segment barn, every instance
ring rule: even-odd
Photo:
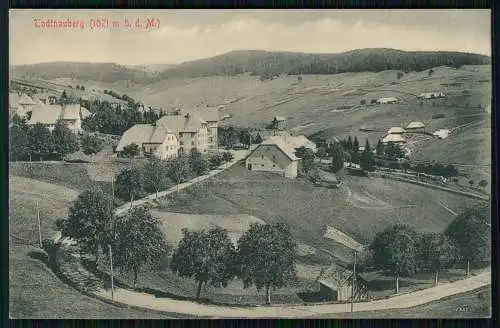
[[[398,98],[392,97],[383,97],[385,98],[380,98],[375,102],[378,104],[394,104],[398,102]]]
[[[298,166],[299,158],[295,156],[295,150],[292,145],[285,142],[284,139],[277,137],[273,137],[265,140],[254,149],[247,157],[245,161],[245,165],[248,170],[255,171],[275,172],[289,178],[295,178],[298,174]]]

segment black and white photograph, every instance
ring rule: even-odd
[[[9,211],[9,317],[15,319],[160,319],[293,318],[297,319],[390,318],[491,318],[491,274],[492,102],[491,11],[466,9],[428,10],[131,10],[11,9],[9,13],[8,177]]]

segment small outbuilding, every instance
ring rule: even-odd
[[[392,127],[388,130],[387,134],[403,134],[407,131],[401,127]]]
[[[380,98],[375,102],[378,104],[394,104],[398,102],[398,98],[392,97],[383,97],[385,98]]]

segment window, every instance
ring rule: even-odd
[[[261,164],[261,167],[264,167],[264,164]]]
[[[181,140],[179,143],[181,146],[185,143]]]
[[[192,144],[193,147],[195,144],[195,142],[193,140],[191,144]]]
[[[183,137],[183,133],[179,133],[179,137],[182,138]]]
[[[196,134],[197,133],[192,132],[191,135],[192,138],[194,138]]]
[[[266,147],[266,151],[270,151],[270,147]]]

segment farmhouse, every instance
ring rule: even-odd
[[[448,137],[450,133],[450,130],[448,129],[441,129],[434,132],[433,135],[440,139],[444,139]]]
[[[406,130],[409,131],[424,131],[425,129],[425,124],[419,121],[413,121],[415,122],[411,122],[406,126]]]
[[[444,98],[445,96],[445,94],[441,92],[429,92],[425,93],[421,93],[418,97],[420,99],[429,99],[440,98]]]
[[[399,127],[392,127],[388,130],[387,134],[404,134],[406,132],[403,128]]]
[[[394,104],[398,102],[398,99],[394,97],[388,97],[384,98],[380,98],[375,102],[378,104]]]
[[[382,143],[387,143],[391,142],[396,143],[406,143],[406,138],[401,134],[388,134],[382,139]]]
[[[248,170],[274,172],[282,174],[286,177],[291,178],[295,178],[298,173],[298,164],[299,158],[295,156],[295,150],[292,145],[286,142],[284,138],[278,137],[272,137],[265,140],[254,149],[247,157],[245,161],[245,164]]]
[[[140,155],[144,156],[153,155],[159,158],[164,159],[177,156],[178,152],[178,144],[176,135],[170,130],[163,125],[141,124],[136,124],[125,132],[117,145],[116,150],[119,153],[123,152],[125,147],[131,144],[135,144],[139,146]]]
[[[28,123],[32,125],[39,123],[44,125],[52,131],[55,127],[58,120],[62,120],[66,122],[70,130],[75,133],[81,133],[83,130],[81,126],[81,120],[91,114],[86,108],[79,105],[67,105],[63,107],[59,105],[51,105],[39,104],[34,106],[32,110],[30,119]]]
[[[184,115],[167,115],[159,119],[153,124],[137,124],[125,132],[115,150],[119,153],[123,152],[124,148],[132,143],[137,144],[140,148],[141,154],[145,156],[154,155],[163,159],[174,156],[177,156],[179,152],[189,153],[194,147],[201,152],[205,152],[216,147],[217,143],[216,132],[213,136],[213,129],[217,128],[217,121],[209,121],[213,124],[209,130],[209,123],[196,114],[187,113]],[[215,117],[209,119],[214,120]]]

